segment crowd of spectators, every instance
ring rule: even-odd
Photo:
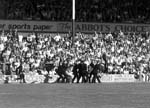
[[[76,0],[76,21],[89,22],[94,22],[92,21],[101,22],[120,22],[139,23],[149,23],[150,15],[150,7],[149,9],[150,1],[148,0]],[[19,0],[1,0],[1,5],[0,3],[1,11],[1,17],[4,19],[15,19],[36,20],[40,20],[59,21],[71,21],[72,17],[72,0],[23,0],[25,1]]]
[[[39,69],[43,69],[44,63],[47,58],[51,59],[56,66],[60,65],[59,64],[60,60],[68,61],[73,66],[76,61],[80,60],[84,61],[88,66],[92,60],[101,62],[99,63],[104,63],[102,55],[103,56],[105,53],[107,62],[107,73],[116,74],[147,73],[149,72],[150,66],[149,62],[150,60],[150,38],[148,33],[144,34],[145,35],[139,34],[130,34],[132,33],[125,34],[122,32],[114,34],[112,33],[106,34],[98,33],[96,32],[90,35],[79,33],[78,32],[74,38],[73,42],[70,34],[66,34],[66,36],[62,36],[59,34],[53,36],[50,34],[42,34],[34,33],[27,35],[29,36],[18,35],[17,31],[13,32],[5,33],[3,31],[0,37],[0,60],[1,64],[6,63],[10,65],[10,69],[13,75],[18,66],[22,63],[23,69],[26,72],[33,71]],[[8,69],[1,68],[3,73]]]

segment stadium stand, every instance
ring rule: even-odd
[[[76,22],[100,22],[99,25],[93,24],[81,25],[85,31],[89,29],[93,30],[97,29],[98,30],[101,28],[103,31],[103,25],[100,25],[100,23],[110,23],[110,25],[104,25],[106,29],[111,30],[111,26],[112,27],[117,30],[117,32],[111,33],[101,33],[101,31],[96,32],[92,34],[76,33],[72,42],[72,36],[69,30],[65,36],[58,33],[57,35],[53,36],[49,33],[45,34],[38,32],[29,33],[28,35],[18,34],[18,30],[12,30],[2,31],[0,38],[0,56],[1,70],[2,74],[7,75],[19,75],[20,78],[23,78],[23,82],[25,82],[24,78],[24,74],[31,73],[37,73],[40,75],[45,75],[45,83],[49,77],[50,71],[54,70],[58,76],[58,82],[74,82],[78,83],[81,78],[83,83],[89,82],[94,84],[97,80],[100,84],[100,81],[101,74],[134,74],[138,80],[140,74],[149,74],[150,68],[149,62],[150,58],[149,53],[150,55],[150,38],[148,32],[144,33],[133,33],[127,32],[125,33],[120,30],[120,33],[118,30],[124,27],[127,31],[131,31],[132,27],[137,29],[135,31],[139,32],[140,31],[145,32],[149,26],[141,25],[138,26],[134,25],[126,26],[125,23],[137,23],[135,24],[144,23],[149,23],[149,16],[150,10],[149,6],[150,2],[147,0],[92,0],[76,0]],[[55,22],[50,26],[48,26],[48,30],[52,30],[57,29],[52,25],[57,25],[57,21],[71,21],[72,13],[72,4],[71,0],[28,0],[24,1],[20,0],[1,0],[0,7],[2,7],[2,10],[0,10],[0,19],[15,20],[17,23],[17,20],[33,21],[50,21]],[[113,23],[124,23],[123,25],[109,26]],[[4,27],[9,29],[10,26],[8,22],[5,22],[8,24],[2,24]],[[26,30],[23,25],[20,29]],[[29,30],[33,30],[32,29],[29,24]],[[65,29],[62,25],[62,31]],[[34,23],[32,22],[33,27],[35,27]]]
[[[74,62],[75,63],[79,64],[83,62],[89,67],[93,65],[100,64],[99,66],[102,67],[96,72],[100,73],[119,74],[139,74],[139,72],[146,73],[149,69],[149,53],[150,49],[149,48],[150,40],[149,35],[133,34],[128,34],[126,35],[121,32],[116,35],[112,34],[98,34],[96,33],[88,36],[80,33],[76,34],[75,41],[74,45],[72,47],[72,41],[67,37],[63,37],[59,35],[59,34],[53,37],[49,35],[35,34],[31,34],[26,37],[13,33],[6,34],[2,32],[0,41],[1,63],[9,64],[5,70],[2,70],[3,73],[6,72],[5,74],[16,74],[20,71],[18,69],[22,65],[22,69],[25,73],[31,71],[35,71],[39,70],[42,71],[46,71],[46,63],[53,62],[54,66],[59,67],[61,63],[67,63],[63,67],[63,69],[67,69],[74,66]],[[91,72],[89,68],[86,73]],[[81,67],[79,66],[77,70]],[[68,77],[66,75],[66,80]],[[68,67],[64,68],[66,66]],[[78,72],[80,71],[75,71]]]
[[[117,0],[76,0],[76,21],[89,22],[114,22],[143,23],[149,23],[149,16],[150,10],[149,6],[150,4],[149,0],[121,0],[123,1]],[[37,0],[27,0],[23,1],[19,0],[1,0],[1,2],[0,6],[3,7],[1,11],[1,18],[6,19],[15,19],[36,20],[41,20],[60,21],[71,21],[72,11],[72,5],[71,0],[41,0],[35,1]]]

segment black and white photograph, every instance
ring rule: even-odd
[[[150,0],[0,0],[0,108],[150,108]]]

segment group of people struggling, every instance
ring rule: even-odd
[[[108,67],[106,57],[106,55],[104,54],[102,59],[96,60],[91,60],[88,64],[87,61],[83,59],[80,59],[76,60],[72,65],[69,60],[64,61],[62,60],[61,59],[59,63],[56,67],[53,62],[49,62],[51,61],[47,59],[47,63],[45,63],[45,68],[48,73],[48,74],[53,70],[55,71],[58,76],[57,82],[60,83],[65,83],[63,82],[70,83],[97,83],[95,82],[101,83],[101,77],[102,73],[107,73]]]

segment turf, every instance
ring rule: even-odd
[[[0,85],[0,108],[150,108],[150,84],[148,83],[111,83],[106,84],[102,83],[104,84],[6,84]]]

